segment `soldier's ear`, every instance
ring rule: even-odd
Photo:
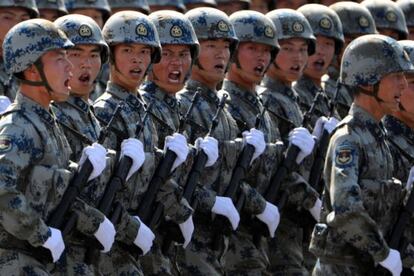
[[[31,81],[36,81],[41,79],[40,74],[37,67],[34,64],[30,65],[23,73],[24,79]]]

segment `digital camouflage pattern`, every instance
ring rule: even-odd
[[[295,38],[301,38],[305,39],[308,43],[308,54],[311,55],[315,52],[316,39],[313,33],[313,31],[309,23],[305,17],[300,12],[290,9],[276,9],[266,14],[266,17],[272,21],[275,26],[276,30],[276,36],[278,41],[286,39]]]
[[[414,3],[410,0],[397,0],[396,3],[401,10],[403,11],[407,26],[408,27],[414,27]]]
[[[10,99],[11,103],[16,97],[18,90],[18,83],[16,79],[12,76],[11,76],[6,72],[3,59],[0,58],[0,95],[2,95],[6,96]]]
[[[38,9],[47,9],[54,10],[58,11],[59,16],[63,16],[67,14],[68,14],[68,12],[65,5],[65,1],[63,0],[36,0],[36,4]]]
[[[76,9],[95,9],[101,11],[103,16],[103,20],[104,22],[109,18],[111,14],[111,10],[107,0],[66,0],[65,2],[67,10],[71,12]]]
[[[321,219],[322,224],[316,225],[312,237],[311,250],[320,260],[314,271],[314,275],[325,275],[336,273],[343,275],[350,273],[354,275],[363,275],[374,269],[373,264],[386,259],[389,249],[384,237],[388,235],[394,223],[405,193],[400,181],[393,179],[393,165],[391,152],[386,142],[384,133],[378,122],[368,113],[357,105],[353,104],[347,117],[340,124],[331,138],[328,149],[324,172],[326,186]]]
[[[323,36],[331,38],[335,40],[335,50],[338,55],[344,43],[343,29],[342,31],[342,24],[337,14],[331,9],[323,5],[319,4],[307,4],[300,7],[298,11],[302,13],[308,21],[312,28],[315,36]]]
[[[0,8],[15,7],[19,7],[24,8],[28,10],[30,15],[30,18],[35,18],[39,17],[39,12],[35,0],[2,0],[0,4]]]
[[[400,8],[395,2],[387,0],[365,0],[361,2],[361,5],[365,6],[370,12],[375,21],[376,27],[378,29],[389,29],[397,31],[399,34],[399,39],[407,39],[408,32],[406,24],[406,20],[404,14]]]
[[[129,10],[140,9],[144,14],[148,14],[150,13],[150,9],[147,0],[120,0],[116,1],[111,1],[110,5],[112,9],[122,9]]]
[[[180,12],[184,13],[186,10],[186,8],[183,2],[183,0],[147,0],[148,3],[151,9],[151,6],[164,7],[168,8],[169,7],[173,7],[177,9]]]

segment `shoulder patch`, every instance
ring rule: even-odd
[[[335,151],[335,162],[336,166],[343,168],[349,167],[353,165],[355,160],[355,154],[356,154],[354,146],[346,142],[337,147]]]
[[[12,148],[12,138],[10,136],[6,135],[1,135],[0,138],[0,154],[6,153],[10,151]]]

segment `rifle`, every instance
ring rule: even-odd
[[[238,212],[240,212],[244,204],[245,198],[245,194],[240,190],[240,186],[243,179],[244,179],[253,157],[255,150],[254,146],[246,143],[238,159],[235,167],[233,170],[231,179],[227,188],[223,195],[223,196],[231,198]],[[212,224],[221,226],[215,229],[217,229],[214,234],[213,245],[213,250],[218,250],[220,246],[221,238],[220,238],[223,234],[227,236],[232,231],[231,225],[226,217],[218,215],[213,218]],[[255,127],[257,130],[260,126],[266,109],[267,108],[263,107],[259,114],[256,116]],[[238,192],[239,194],[237,198]]]
[[[148,189],[141,199],[138,207],[136,212],[142,221],[147,225],[154,231],[162,217],[164,208],[162,203],[158,202],[154,210],[153,206],[156,201],[156,196],[160,187],[166,182],[171,170],[177,156],[173,151],[167,150],[162,160],[157,167],[153,176],[148,186]],[[179,122],[178,132],[182,132],[184,127],[189,119],[190,115],[197,100],[200,94],[198,90],[194,95],[190,106],[185,115],[180,118],[180,124]]]
[[[108,218],[111,214],[110,220],[115,226],[118,222],[122,213],[123,208],[122,204],[118,202],[114,205],[113,203],[116,195],[125,185],[127,176],[130,169],[134,161],[128,156],[123,156],[119,161],[108,185],[107,185],[104,193],[98,204],[98,209]],[[90,242],[88,250],[85,255],[86,257],[86,263],[90,264],[95,257],[97,257],[99,253],[98,249],[102,249],[100,243],[95,240]],[[136,123],[136,127],[134,137],[138,138],[141,134],[144,128],[145,123],[148,117],[149,112],[154,104],[150,103],[148,107],[146,108],[144,118]],[[139,251],[140,249],[134,246],[126,249],[133,251]],[[113,210],[112,215],[111,210]]]
[[[184,198],[190,203],[194,211],[196,210],[196,206],[193,197],[194,192],[196,188],[202,173],[208,160],[208,156],[204,152],[203,150],[199,150],[197,154],[194,159],[193,165],[187,180],[182,196]],[[170,247],[172,242],[176,241],[179,243],[183,243],[182,235],[181,235],[179,230],[174,224],[174,228],[168,231],[169,235],[166,235],[163,245],[163,251],[166,252]],[[205,137],[211,136],[211,135],[217,126],[219,122],[219,116],[221,112],[225,105],[226,100],[228,96],[227,94],[224,94],[220,101],[218,107],[214,116],[210,127]]]

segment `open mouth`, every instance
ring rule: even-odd
[[[169,82],[174,83],[178,83],[180,82],[181,72],[177,71],[172,71],[172,72],[168,74],[168,78]]]
[[[263,65],[258,65],[260,66],[256,66],[254,69],[254,70],[257,74],[262,75],[264,73],[264,69],[265,69]]]
[[[313,64],[316,69],[322,70],[324,68],[325,62],[324,60],[320,59],[316,61],[313,63]]]
[[[78,79],[81,83],[85,84],[89,84],[91,77],[89,73],[83,73]]]
[[[219,71],[223,71],[225,68],[226,67],[222,64],[218,64],[213,67]]]
[[[299,65],[295,65],[291,67],[290,70],[294,72],[298,72],[297,73],[300,71],[300,66]]]
[[[134,69],[133,69],[129,71],[131,75],[138,77],[140,77],[142,73],[142,70],[140,68],[136,68]]]

